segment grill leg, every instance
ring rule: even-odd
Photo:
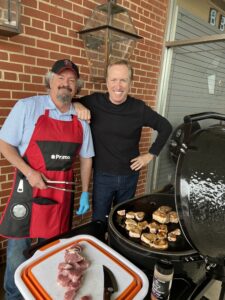
[[[195,300],[197,296],[198,297],[199,297],[203,296],[203,292],[207,285],[210,283],[211,279],[212,278],[206,277],[205,277],[195,288],[191,294],[188,298],[187,300]]]
[[[225,282],[222,282],[221,286],[221,290],[219,300],[225,300]]]

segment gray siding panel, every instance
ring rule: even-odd
[[[225,42],[214,42],[216,43],[201,44],[174,48],[167,98],[166,116],[172,124],[174,129],[183,122],[183,117],[186,115],[208,111],[212,111],[221,113],[225,113]],[[176,39],[185,39],[221,33],[220,30],[191,15],[183,10],[178,13],[178,19],[176,33]],[[160,189],[165,185],[169,183],[174,183],[174,177],[176,165],[168,155],[168,144],[159,155],[159,166],[157,174],[157,184],[156,189]],[[211,75],[215,76],[215,81],[214,94],[209,93],[208,80]],[[212,120],[199,124],[203,126],[207,126],[217,122]]]

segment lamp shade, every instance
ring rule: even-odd
[[[0,3],[0,35],[5,36],[12,36],[20,33],[20,0],[1,0]]]
[[[108,1],[107,3],[97,6],[81,31],[78,32],[83,40],[90,67],[91,75],[93,81],[97,81],[104,82],[105,80],[107,66],[110,62],[121,59],[129,60],[133,52],[136,43],[141,37],[137,35],[136,30],[129,15],[128,11],[124,8],[118,5],[113,1]]]

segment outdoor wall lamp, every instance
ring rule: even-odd
[[[12,36],[20,33],[20,0],[1,0],[0,3],[0,35],[5,36]]]
[[[120,59],[124,59],[129,60],[135,46],[137,40],[142,38],[136,34],[136,30],[129,15],[128,11],[124,8],[116,4],[116,1],[108,0],[107,3],[97,6],[83,28],[79,33],[84,43],[87,55],[91,73],[91,80],[98,82],[105,82],[107,63]]]

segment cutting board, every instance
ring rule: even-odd
[[[139,269],[111,248],[106,245],[99,240],[89,235],[79,235],[68,239],[59,240],[36,252],[34,256],[20,266],[17,270],[15,276],[15,281],[20,291],[26,300],[38,299],[41,300],[46,299],[63,300],[66,289],[57,284],[58,267],[59,263],[64,261],[64,257],[65,249],[69,248],[72,244],[78,243],[83,246],[82,255],[90,262],[90,266],[85,273],[81,287],[75,299],[80,299],[80,297],[87,295],[91,295],[93,300],[99,300],[103,299],[103,286],[104,280],[103,269],[103,265],[107,266],[113,273],[117,281],[118,287],[118,291],[112,294],[111,300],[115,299],[119,300],[126,299],[143,299],[148,290],[148,280],[145,274]]]

